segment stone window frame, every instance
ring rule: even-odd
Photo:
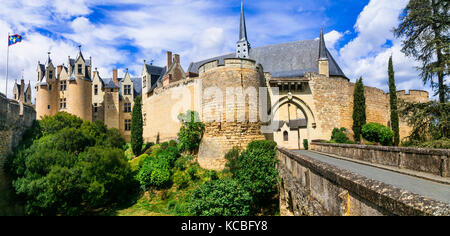
[[[98,95],[98,85],[94,85],[94,95]]]
[[[82,64],[77,64],[77,70],[78,74],[82,74]]]
[[[143,126],[146,126],[147,117],[147,113],[144,113],[143,116]]]
[[[131,85],[124,85],[124,95],[131,95]]]
[[[124,124],[125,131],[131,131],[131,120],[129,119],[125,119]]]
[[[98,103],[94,103],[94,113],[97,113],[98,111]]]
[[[59,100],[60,106],[60,110],[66,109],[67,105],[66,100],[66,98],[60,98]]]
[[[146,88],[147,78],[147,77],[145,74],[143,77],[143,88]]]
[[[124,103],[124,113],[131,113],[131,103]]]
[[[67,89],[67,81],[65,80],[61,80],[60,83],[60,91],[66,91]]]
[[[49,70],[49,79],[53,79],[53,71],[51,70]]]
[[[284,142],[288,142],[289,140],[289,132],[288,131],[284,131],[283,134],[283,140]]]

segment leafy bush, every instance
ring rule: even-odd
[[[187,151],[191,153],[195,153],[198,149],[202,138],[204,133],[205,125],[200,121],[198,113],[193,111],[187,111],[187,112],[178,116],[178,118],[182,125],[178,134],[179,148],[181,152]]]
[[[264,206],[270,202],[278,191],[277,185],[278,177],[278,171],[276,167],[277,162],[276,155],[276,143],[272,141],[254,141],[249,144],[246,151],[243,152],[239,158],[239,168],[233,173],[234,177],[243,187],[246,190],[250,193],[255,203],[255,207],[259,207]]]
[[[171,176],[170,169],[168,168],[159,167],[161,168],[155,168],[151,175],[151,185],[159,189],[164,188],[169,186],[170,182],[170,174]]]
[[[198,178],[198,166],[194,165],[190,166],[187,170],[187,172],[192,180],[194,180]]]
[[[170,170],[169,163],[165,159],[157,157],[146,158],[137,176],[137,180],[140,182],[141,186],[148,187],[152,186],[157,188],[164,187],[165,184],[167,184],[167,173],[170,181]]]
[[[351,143],[349,139],[345,133],[346,129],[347,128],[339,128],[341,129],[335,128],[332,132],[331,140],[333,143],[337,143],[346,144]]]
[[[184,171],[187,167],[190,161],[194,160],[194,157],[190,155],[186,155],[181,157],[176,160],[174,167],[179,170]]]
[[[162,150],[157,154],[158,158],[162,158],[162,159],[166,160],[169,165],[170,168],[173,168],[176,161],[180,156],[178,149],[176,146],[168,146],[167,148]]]
[[[303,142],[304,148],[305,150],[309,150],[309,143],[307,139],[304,139]]]
[[[226,167],[230,172],[234,173],[239,167],[239,162],[238,160],[241,152],[239,148],[235,147],[233,147],[233,149],[228,152],[225,156],[226,161],[227,159]]]
[[[365,125],[364,125],[362,129],[362,134],[363,138],[369,141],[374,142],[380,143],[385,146],[388,146],[393,145],[394,132],[392,130],[385,126],[380,124],[374,123],[369,123]]]
[[[183,189],[189,186],[189,182],[191,181],[190,175],[185,173],[181,171],[176,171],[173,176],[173,182],[178,188],[179,189]]]
[[[249,216],[251,213],[252,198],[249,192],[244,189],[238,181],[229,178],[225,179],[212,181],[206,183],[194,191],[192,195],[192,198],[188,206],[190,213],[196,216]]]

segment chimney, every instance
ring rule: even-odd
[[[118,87],[119,85],[118,76],[117,72],[118,74],[118,70],[117,69],[113,69],[113,81]]]
[[[173,61],[172,56],[172,52],[168,51],[167,50],[166,56],[167,54],[167,69],[169,69],[172,64],[172,59]]]
[[[180,64],[180,55],[179,54],[175,54],[174,57],[174,63],[176,63]]]
[[[56,77],[59,78],[59,76],[62,70],[63,66],[62,65],[58,65],[60,66],[57,66],[57,73]]]

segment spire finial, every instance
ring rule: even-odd
[[[236,57],[239,58],[250,58],[250,51],[251,47],[249,41],[248,43],[247,35],[245,18],[244,7],[243,1],[241,1],[241,5],[240,24],[240,28],[239,41],[237,42],[236,49]]]
[[[323,28],[321,27],[320,35],[319,50],[319,60],[328,60],[327,50],[326,46],[323,32]]]
[[[247,40],[247,35],[246,26],[245,17],[243,1],[241,1],[241,11],[240,28],[240,39],[238,40]]]

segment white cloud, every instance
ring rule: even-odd
[[[417,62],[412,59],[405,56],[401,51],[401,40],[395,38],[392,31],[399,23],[398,17],[402,10],[407,4],[408,0],[398,0],[394,1],[388,0],[371,0],[360,14],[355,25],[355,31],[359,35],[338,51],[338,60],[342,68],[349,78],[353,81],[362,76],[366,85],[388,90],[388,77],[387,70],[389,57],[393,54],[394,67],[396,74],[397,89],[407,90],[414,89],[425,89],[416,71]],[[335,37],[331,37],[331,39],[338,38],[339,34],[334,32]],[[392,45],[386,43],[391,41]],[[429,91],[431,89],[425,88]]]

